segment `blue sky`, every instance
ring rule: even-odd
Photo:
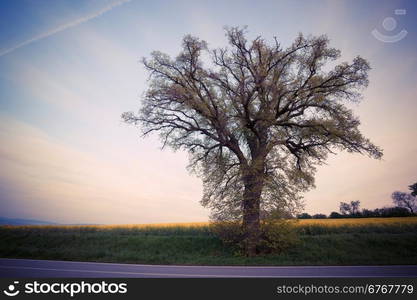
[[[186,172],[187,158],[186,153],[161,150],[157,137],[140,139],[138,130],[121,123],[121,112],[139,109],[140,95],[145,91],[147,74],[138,61],[155,49],[175,56],[179,51],[182,37],[190,33],[205,39],[211,47],[226,46],[223,26],[248,25],[250,38],[262,34],[267,40],[276,36],[285,45],[290,43],[300,31],[305,34],[328,34],[332,45],[342,51],[342,60],[350,60],[359,54],[371,62],[370,84],[361,103],[352,107],[362,120],[363,133],[386,151],[383,161],[342,153],[329,159],[328,164],[319,169],[315,189],[305,195],[306,211],[312,213],[336,211],[340,201],[360,200],[363,207],[374,208],[391,204],[390,195],[393,190],[404,190],[417,179],[417,143],[415,138],[417,106],[417,4],[412,1],[155,1],[92,1],[40,1],[6,0],[0,2],[0,201],[1,216],[44,219],[67,223],[132,223],[205,221],[209,212],[199,205],[202,190],[201,181]],[[394,43],[384,43],[370,33],[375,29],[389,37],[407,29],[406,37]],[[394,17],[397,27],[391,31],[384,29],[383,20]],[[406,15],[395,15],[395,9],[406,9]]]

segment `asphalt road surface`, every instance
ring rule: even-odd
[[[377,266],[301,266],[267,267],[223,266],[193,266],[159,265],[123,264],[109,263],[75,262],[63,261],[39,260],[17,259],[0,259],[0,277],[29,278],[45,277],[110,278],[120,277],[129,278],[135,277],[148,278],[153,278],[157,277],[166,278],[210,278],[214,277],[219,278],[260,277],[366,277],[417,277],[417,265]]]

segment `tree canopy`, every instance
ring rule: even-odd
[[[416,196],[417,198],[417,182],[409,186],[410,191],[411,189],[411,194],[412,196]]]
[[[417,210],[417,197],[411,194],[398,191],[394,191],[391,196],[394,203],[396,205],[399,207],[402,207],[407,209],[412,213],[414,214]]]

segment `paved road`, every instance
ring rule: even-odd
[[[0,277],[75,277],[88,278],[143,277],[156,277],[175,278],[179,277],[202,278],[218,277],[223,278],[228,277],[232,277],[236,278],[241,277],[417,277],[417,265],[393,266],[304,266],[270,267],[255,267],[203,266],[190,266],[156,265],[124,264],[80,262],[16,259],[0,259]]]

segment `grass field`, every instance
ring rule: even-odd
[[[326,219],[298,220],[295,224],[300,234],[300,242],[292,249],[279,255],[269,255],[249,258],[238,255],[235,250],[225,247],[218,238],[211,233],[208,223],[159,224],[139,225],[97,225],[75,226],[0,226],[0,257],[112,262],[160,264],[238,265],[351,265],[364,264],[368,265],[389,264],[417,264],[417,217],[401,218]]]

